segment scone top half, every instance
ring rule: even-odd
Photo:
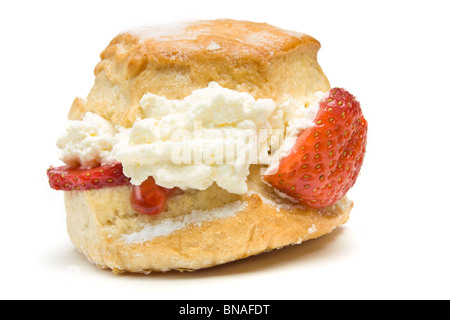
[[[86,112],[93,112],[120,126],[131,127],[135,121],[143,116],[139,103],[144,94],[151,93],[171,99],[181,99],[189,95],[195,90],[207,87],[210,82],[216,82],[222,87],[251,94],[255,99],[266,98],[276,101],[289,97],[300,99],[308,99],[318,91],[327,92],[330,88],[329,83],[317,61],[317,55],[320,45],[318,41],[307,35],[280,29],[264,23],[229,20],[213,20],[162,26],[146,27],[123,33],[114,38],[101,55],[101,60],[95,70],[95,83],[86,100],[78,98],[74,101],[68,117],[72,120],[80,120]]]

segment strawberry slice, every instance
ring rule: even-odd
[[[109,187],[123,185],[129,183],[130,179],[123,174],[122,164],[117,162],[111,165],[105,165],[90,169],[82,169],[65,166],[57,167],[58,168],[50,167],[47,171],[50,185],[54,190],[73,191],[80,191],[98,189],[105,187]]]
[[[341,88],[334,88],[329,91],[319,103],[319,110],[315,120],[315,126],[307,129],[300,133],[290,154],[281,160],[278,172],[273,175],[267,175],[262,178],[270,183],[273,187],[304,204],[313,208],[322,208],[333,204],[344,196],[355,183],[360,171],[366,150],[367,136],[367,123],[361,111],[360,104],[353,95]]]

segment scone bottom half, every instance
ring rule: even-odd
[[[332,88],[316,60],[320,44],[313,37],[260,23],[231,20],[207,20],[173,25],[145,27],[122,33],[113,39],[101,55],[101,60],[95,69],[96,81],[87,98],[75,100],[70,111],[67,131],[57,142],[64,165],[47,169],[50,186],[65,193],[68,233],[75,247],[97,266],[116,272],[147,273],[154,271],[192,271],[219,265],[323,236],[347,222],[353,203],[345,196],[358,178],[366,152],[367,124],[357,99],[344,88]],[[220,162],[216,157],[206,163],[180,163],[163,154],[175,154],[168,146],[192,146],[207,154],[206,143],[199,144],[195,137],[200,122],[200,128],[222,133],[232,133],[234,139],[250,129],[264,134],[266,141],[273,142],[276,125],[282,124],[281,143],[275,147],[269,143],[256,157],[257,161],[241,163]],[[171,140],[163,135],[181,123],[185,131],[193,129],[191,137]],[[247,155],[253,149],[245,147],[240,153]]]

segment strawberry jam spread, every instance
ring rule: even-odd
[[[165,188],[157,185],[152,177],[150,177],[139,186],[132,186],[132,205],[135,210],[143,214],[148,215],[155,215],[160,213],[163,211],[167,201],[175,192],[177,188],[169,189]]]
[[[118,162],[110,165],[104,165],[90,169],[83,169],[66,166],[56,167],[58,168],[50,167],[47,171],[50,186],[55,190],[72,191],[84,191],[124,185],[130,185],[130,179],[123,174],[122,164]],[[175,194],[178,188],[168,189],[158,186],[152,177],[150,177],[139,186],[132,186],[132,190],[131,203],[133,208],[140,213],[147,215],[155,215],[161,213],[164,209],[168,198]]]

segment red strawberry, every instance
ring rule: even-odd
[[[58,168],[50,167],[47,171],[50,185],[54,190],[77,191],[99,189],[106,186],[110,187],[128,184],[130,179],[123,174],[122,163],[116,163],[111,165],[105,165],[90,169],[85,169],[73,168],[66,166],[56,167]]]
[[[268,181],[273,187],[306,205],[313,208],[322,208],[333,204],[344,196],[354,184],[359,174],[362,164],[366,149],[367,135],[367,123],[362,113],[359,102],[346,90],[339,88],[334,88],[329,91],[319,103],[319,110],[315,120],[315,126],[307,129],[300,133],[290,154],[280,161],[279,169],[276,174],[264,176],[264,180]]]
[[[161,213],[164,209],[168,198],[174,194],[177,188],[169,189],[159,186],[155,182],[154,178],[150,177],[139,186],[133,186],[132,191],[132,205],[135,210],[143,214],[148,215],[155,215]]]

